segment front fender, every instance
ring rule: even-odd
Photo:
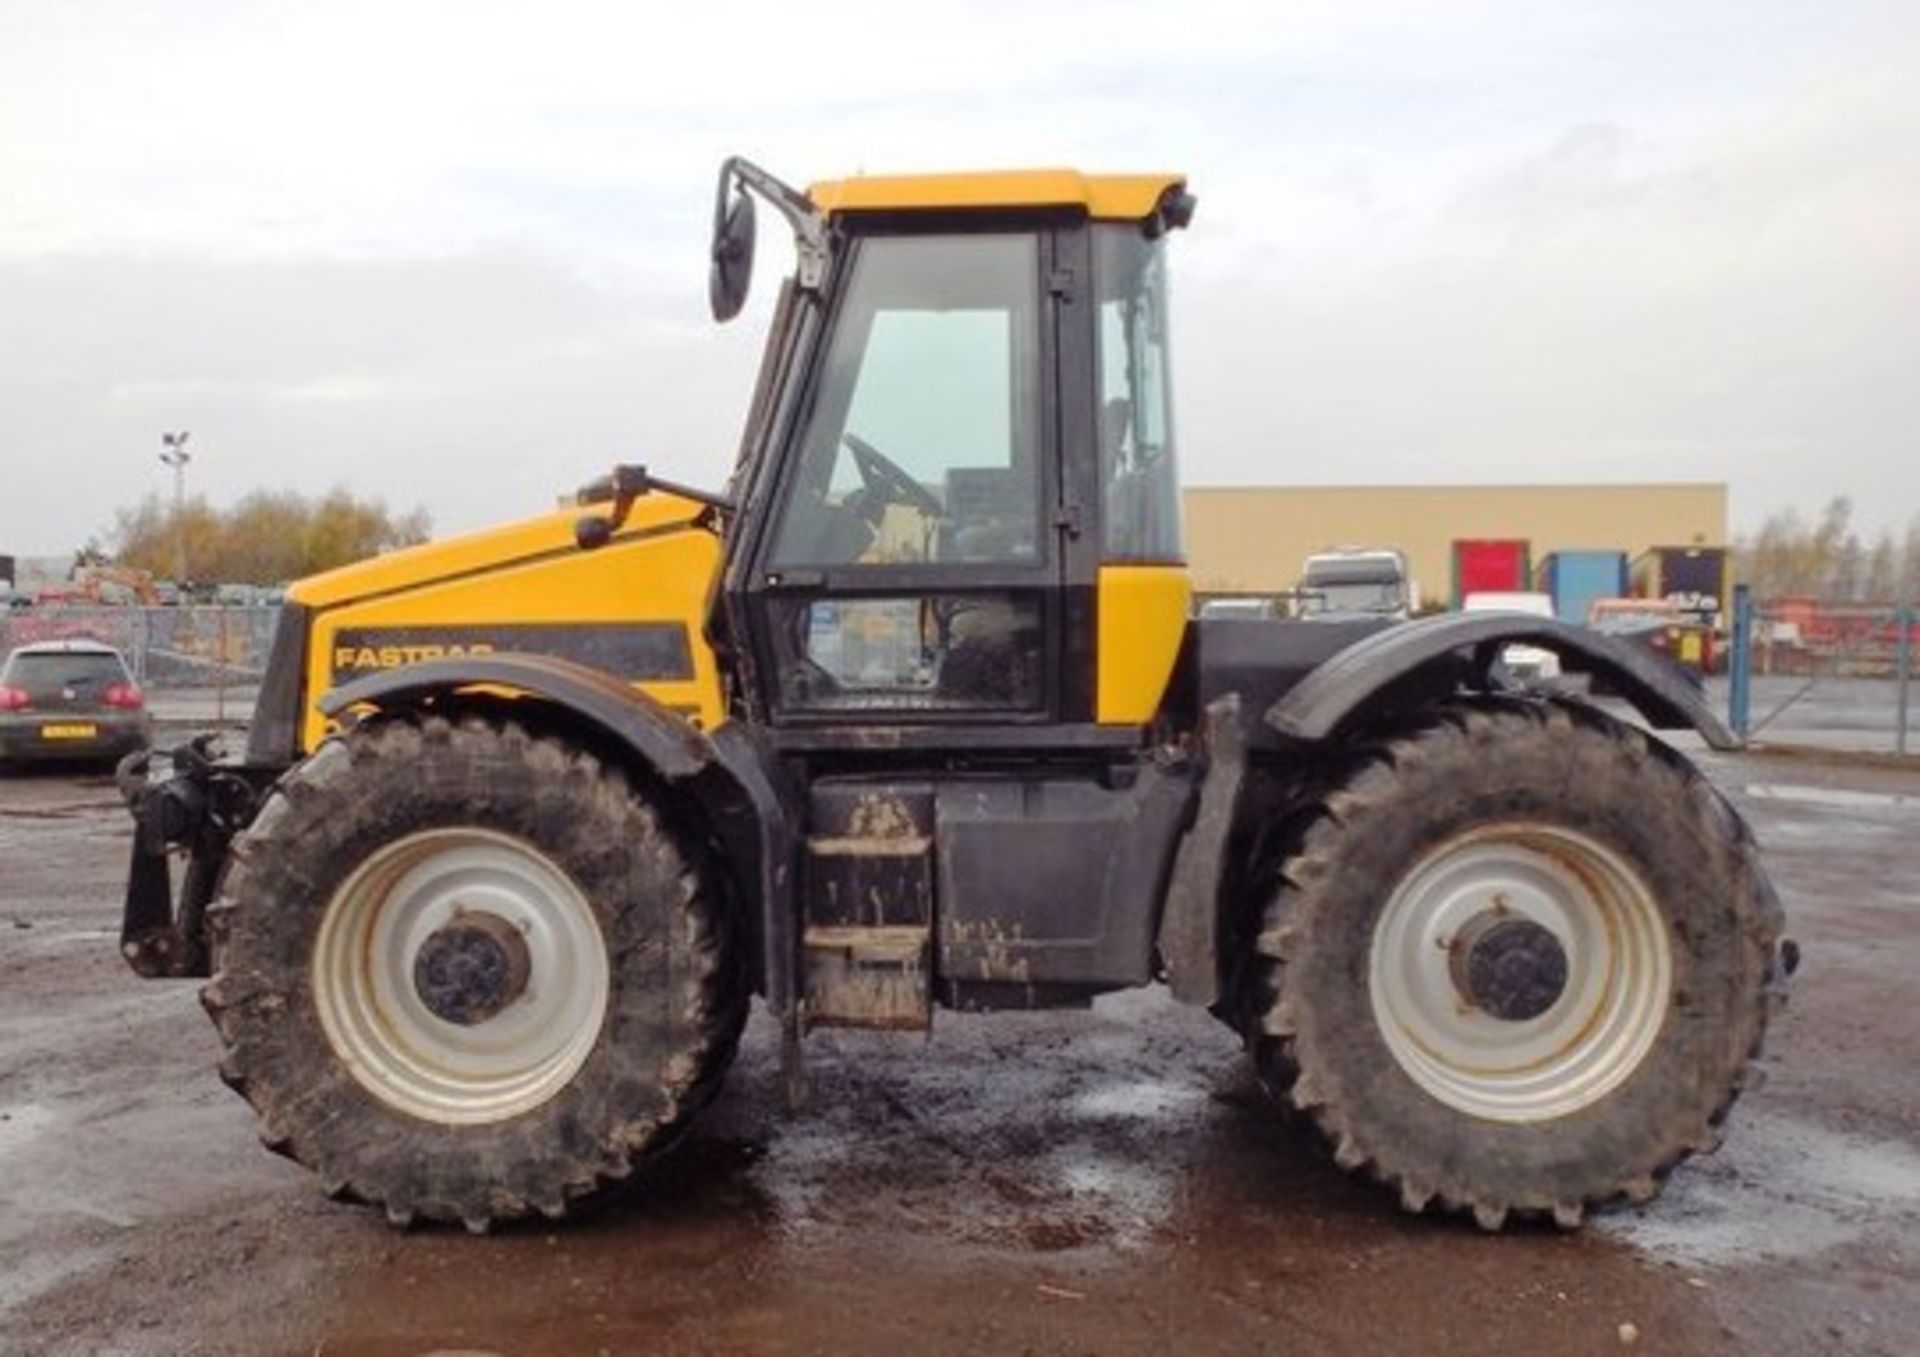
[[[1315,743],[1343,733],[1357,715],[1379,703],[1395,686],[1424,673],[1444,682],[1449,693],[1460,679],[1483,673],[1507,644],[1524,644],[1554,652],[1567,670],[1603,677],[1656,729],[1695,729],[1714,750],[1733,750],[1742,745],[1671,665],[1647,651],[1620,640],[1553,620],[1515,612],[1441,616],[1411,622],[1370,635],[1340,650],[1276,702],[1266,713],[1266,723],[1286,738]]]
[[[644,692],[603,671],[571,661],[537,654],[493,653],[419,662],[379,672],[330,690],[314,704],[323,715],[334,720],[354,706],[409,707],[464,689],[480,687],[509,689],[561,707],[596,726],[637,752],[663,777],[671,781],[695,777],[716,758],[711,741]]]

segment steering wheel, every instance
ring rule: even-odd
[[[938,499],[900,467],[871,444],[853,433],[843,434],[843,440],[853,455],[855,464],[873,508],[869,521],[877,524],[885,505],[891,503],[908,505],[931,517],[938,518],[945,516],[945,509]]]

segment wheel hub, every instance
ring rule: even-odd
[[[402,1112],[439,1125],[494,1123],[529,1112],[561,1092],[585,1062],[600,1038],[611,995],[611,955],[593,907],[567,872],[528,840],[479,826],[448,826],[408,834],[371,853],[335,890],[315,941],[312,974],[315,1007],[335,1054],[361,1085]]]
[[[1550,1010],[1565,991],[1568,979],[1568,957],[1556,935],[1534,921],[1489,911],[1470,920],[1451,945],[1450,969],[1455,986],[1465,1000],[1497,1019],[1521,1023],[1538,1017]]]
[[[1375,926],[1368,973],[1370,1005],[1383,1042],[1402,1070],[1427,1093],[1454,1109],[1491,1121],[1538,1124],[1594,1104],[1631,1076],[1653,1045],[1671,1006],[1673,959],[1664,913],[1637,870],[1606,845],[1568,826],[1519,820],[1483,824],[1433,846],[1412,866],[1383,905]]]
[[[453,920],[430,935],[417,952],[413,969],[414,989],[426,1009],[439,1019],[462,1026],[474,1026],[498,1015],[525,992],[531,969],[531,956],[519,929],[497,915],[482,912],[457,914]]]

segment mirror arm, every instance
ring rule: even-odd
[[[727,159],[721,167],[716,207],[716,238],[724,221],[727,189],[731,181],[752,190],[776,209],[788,222],[794,234],[797,259],[798,284],[805,290],[817,291],[825,276],[828,254],[828,246],[825,219],[806,196],[763,169],[742,157],[734,156]]]
[[[608,476],[599,478],[582,488],[575,500],[581,507],[611,502],[611,509],[606,515],[590,514],[582,516],[574,522],[576,542],[581,549],[590,550],[605,545],[625,523],[636,500],[655,489],[700,503],[723,513],[732,513],[736,506],[729,497],[653,476],[643,465],[620,464]]]

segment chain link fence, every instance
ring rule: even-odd
[[[139,683],[153,690],[208,690],[257,686],[264,670],[280,611],[272,606],[95,607],[52,606],[0,611],[0,655],[21,644],[62,639],[93,639],[121,650]]]
[[[1758,742],[1850,750],[1913,752],[1920,746],[1911,700],[1916,651],[1920,653],[1920,612],[1890,607],[1831,606],[1800,599],[1755,602],[1747,654],[1748,680],[1746,733]],[[197,714],[209,701],[208,715],[244,712],[263,673],[279,616],[274,606],[54,607],[0,610],[0,657],[21,643],[72,638],[94,639],[120,649],[142,685],[159,694],[182,694],[185,712]]]
[[[1746,734],[1759,742],[1829,748],[1906,753],[1912,751],[1911,694],[1915,650],[1920,648],[1920,617],[1914,610],[1884,606],[1834,605],[1791,599],[1754,601],[1746,658],[1750,683]],[[1737,666],[1743,661],[1737,649],[1732,661]]]

